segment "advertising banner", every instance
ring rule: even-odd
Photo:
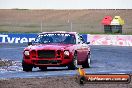
[[[25,43],[30,42],[36,39],[34,38],[37,37],[37,33],[29,33],[31,34],[27,33],[18,33],[20,34],[12,33],[5,33],[7,34],[4,33],[2,34],[0,34],[0,43]],[[83,37],[86,42],[87,40],[87,36],[88,38],[87,34],[82,34]]]
[[[110,45],[123,46],[132,46],[132,35],[90,35],[89,38],[90,36],[90,41],[91,45]]]
[[[108,45],[123,46],[132,46],[132,35],[99,35],[85,34],[81,34],[86,42],[90,42],[91,45]],[[36,39],[34,38],[37,37],[37,33],[3,33],[1,34],[0,35],[0,43],[25,43],[30,42]]]
[[[38,35],[33,33],[31,34],[22,33],[20,34],[12,33],[8,33],[6,34],[0,34],[0,43],[25,43],[30,42],[34,40],[36,39],[34,38]]]

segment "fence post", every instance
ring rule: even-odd
[[[72,27],[73,25],[71,21],[71,23],[71,33],[72,31]]]
[[[39,31],[43,32],[43,23],[41,19],[41,30]]]

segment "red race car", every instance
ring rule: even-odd
[[[89,42],[84,42],[84,40],[82,36],[78,33],[74,32],[62,32],[56,31],[58,32],[45,32],[38,34],[38,35],[35,40],[36,41],[30,42],[28,44],[29,46],[24,49],[23,55],[23,59],[22,63],[23,71],[32,71],[33,67],[39,67],[40,70],[46,70],[48,66],[49,67],[66,66],[68,66],[68,69],[72,70],[76,69],[78,65],[82,65],[83,68],[89,68],[90,66],[90,47],[88,46]]]

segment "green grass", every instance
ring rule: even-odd
[[[114,35],[132,35],[132,33],[126,33],[128,34],[122,33],[123,34],[119,33],[107,33],[95,32],[80,32],[80,34],[101,34]],[[0,31],[0,33],[40,33],[40,31],[34,31],[22,32],[12,32],[4,31]]]
[[[124,33],[111,33],[99,32],[78,32],[81,34],[102,34],[115,35],[132,35],[132,32]]]
[[[4,31],[0,31],[0,33],[41,33],[39,31],[35,31],[27,32],[12,32]]]
[[[28,9],[22,9],[16,8],[12,8],[12,10],[21,10],[19,11],[26,10],[30,10]]]

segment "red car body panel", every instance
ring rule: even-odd
[[[28,57],[24,55],[24,61],[29,64],[40,65],[53,66],[66,65],[71,62],[73,57],[73,52],[75,51],[72,51],[74,47],[74,45],[69,44],[71,45],[67,45],[55,44],[57,45],[53,44],[48,45],[50,44],[46,45],[48,44],[40,44],[38,45],[30,46],[23,51],[28,50],[30,51],[30,56]],[[62,57],[59,58],[55,57],[57,58],[40,58],[42,59],[38,58],[37,53],[35,58],[32,57],[32,55],[31,51],[34,50],[37,52],[39,50],[55,50],[57,53],[57,50],[61,50],[61,54],[62,53],[60,56]],[[61,61],[61,63],[55,64],[37,64],[38,59],[39,60],[57,60]],[[64,59],[63,52],[65,50],[69,50],[70,52],[70,56],[68,58]],[[57,56],[57,54],[55,55]]]
[[[39,44],[31,45],[25,48],[23,54],[23,60],[26,64],[33,65],[35,67],[39,67],[44,66],[48,67],[61,66],[66,66],[70,63],[72,62],[74,55],[75,52],[77,52],[78,62],[79,65],[82,65],[87,59],[87,57],[90,51],[90,48],[85,46],[82,45],[84,44],[61,44],[55,43],[57,44],[53,43],[53,44],[51,43],[49,44]],[[64,52],[65,51],[69,51],[69,56],[67,57],[65,57]],[[25,51],[29,51],[30,55],[28,56],[27,57],[24,53]],[[44,57],[41,53],[46,53],[48,57],[49,58],[44,58]],[[70,32],[71,34],[75,34],[74,32]],[[49,56],[48,54],[49,52]],[[40,53],[40,56],[39,54]],[[41,56],[43,57],[40,57]]]

